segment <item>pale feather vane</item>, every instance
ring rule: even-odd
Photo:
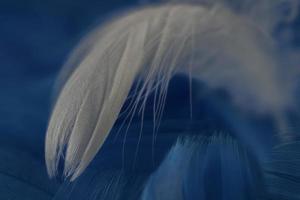
[[[67,68],[69,75],[64,75],[66,79],[55,104],[47,132],[46,143],[46,160],[49,176],[56,176],[61,157],[64,162],[64,175],[73,180],[79,176],[92,160],[101,147],[110,132],[131,89],[134,81],[139,80],[141,84],[137,92],[135,101],[130,109],[134,113],[137,109],[138,102],[144,102],[153,90],[159,95],[159,103],[154,115],[160,115],[170,79],[177,73],[185,73],[203,81],[211,88],[225,88],[231,95],[234,102],[243,109],[280,116],[292,100],[289,84],[283,84],[288,77],[283,75],[276,59],[277,53],[270,34],[246,16],[240,16],[224,5],[220,4],[207,5],[203,4],[166,4],[139,9],[131,12],[106,24],[89,36],[71,57]],[[249,99],[253,100],[250,105]]]

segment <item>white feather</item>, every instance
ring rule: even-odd
[[[211,87],[225,87],[238,104],[256,111],[275,112],[283,110],[290,99],[288,87],[280,82],[279,75],[280,71],[276,63],[272,41],[267,34],[246,17],[239,16],[222,6],[179,5],[181,4],[150,7],[134,11],[110,23],[93,33],[83,45],[71,58],[71,72],[61,91],[53,111],[47,132],[46,143],[46,158],[48,173],[53,177],[56,173],[60,159],[65,153],[65,163],[64,174],[73,180],[80,175],[91,161],[101,147],[113,126],[126,99],[134,81],[138,77],[142,77],[142,85],[138,92],[136,102],[147,98],[151,91],[156,88],[158,83],[163,92],[160,93],[160,104],[163,104],[168,84],[173,75],[180,72],[192,74],[196,78],[203,80]],[[250,106],[249,97],[253,100]]]

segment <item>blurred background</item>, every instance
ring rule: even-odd
[[[147,3],[147,0],[78,0],[74,1],[68,0],[0,0],[0,125],[0,199],[23,200],[35,199],[39,200],[56,198],[61,199],[76,199],[76,197],[65,197],[65,188],[62,180],[49,180],[47,176],[44,161],[44,139],[51,108],[54,82],[69,53],[86,33],[106,18],[122,10]],[[291,24],[283,24],[275,34],[281,42],[283,48],[300,48],[300,17]],[[188,94],[186,87],[189,82],[179,77],[175,86],[176,90],[170,90],[171,95],[178,101]],[[160,147],[164,153],[177,137],[173,137],[166,147]],[[169,114],[174,116],[174,102],[169,104]],[[207,110],[207,114],[214,115],[213,108]],[[188,109],[182,112],[184,116],[189,116]],[[109,152],[105,158],[113,159]],[[222,92],[217,93],[226,100]],[[281,27],[289,27],[282,32]],[[188,100],[181,105],[189,105]],[[145,152],[146,157],[152,153]],[[205,129],[210,125],[206,122]],[[79,200],[84,198],[76,196]],[[214,116],[213,120],[219,120]],[[177,88],[183,87],[181,91]],[[146,138],[145,143],[149,143]],[[132,151],[135,151],[135,145]],[[119,153],[116,157],[120,157]],[[163,152],[160,156],[163,157]]]

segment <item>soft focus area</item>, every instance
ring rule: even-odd
[[[134,199],[149,200],[245,200],[257,199],[292,200],[300,200],[300,178],[299,115],[300,102],[298,98],[287,113],[288,127],[284,126],[282,130],[296,135],[284,137],[284,144],[274,147],[279,142],[277,118],[267,113],[252,112],[240,109],[230,95],[222,88],[211,88],[203,81],[180,74],[172,78],[169,85],[161,124],[154,124],[153,117],[154,94],[150,95],[146,105],[141,128],[141,114],[135,113],[130,122],[123,123],[125,116],[120,115],[103,147],[86,171],[73,182],[63,179],[63,166],[58,165],[58,176],[50,180],[47,173],[45,161],[45,136],[50,116],[57,94],[55,90],[55,82],[62,67],[71,52],[85,35],[98,25],[120,13],[138,7],[157,2],[148,0],[28,0],[0,0],[0,186],[0,200],[112,200]],[[298,76],[300,63],[300,16],[296,13],[294,20],[279,22],[271,33],[278,43],[279,55],[290,59],[279,59],[284,71],[293,69],[293,84],[300,81]],[[246,104],[243,99],[242,106],[256,107],[250,97]],[[126,105],[131,103],[127,100],[121,112],[126,111]],[[299,92],[299,83],[293,92]],[[194,93],[190,93],[191,82]],[[201,185],[201,191],[194,187]],[[152,131],[157,126],[159,130]],[[266,185],[267,190],[261,189]],[[239,187],[239,192],[234,191]]]

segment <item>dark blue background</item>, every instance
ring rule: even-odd
[[[55,79],[58,73],[70,52],[84,35],[108,16],[121,10],[135,6],[141,5],[141,1],[133,0],[40,0],[0,0],[0,115],[0,199],[48,199],[55,194],[61,183],[60,179],[49,182],[46,174],[44,160],[44,139],[51,106],[52,91]],[[177,105],[188,105],[188,99],[181,102],[188,94],[187,88],[188,84],[184,79],[178,78],[173,90],[169,89],[173,98],[166,110],[172,118],[181,119],[180,124],[166,124],[166,134],[161,136],[161,140],[168,136],[168,132],[178,132],[183,131],[187,128],[191,130],[196,127],[182,120],[189,118],[188,108],[184,111],[179,109]],[[109,161],[108,168],[113,166],[115,162],[119,163],[122,146],[118,145],[115,151],[104,152],[103,159]],[[297,36],[300,32],[298,26],[300,20],[296,20],[295,24],[283,25],[281,27],[292,27],[294,31],[294,37],[288,41],[284,41],[285,46],[293,45],[297,48],[300,40]],[[208,106],[206,102],[202,102],[207,108],[195,108],[195,112],[199,111],[208,114],[204,117],[219,120],[214,114],[214,108]],[[158,151],[168,149],[176,137],[172,137],[170,141],[157,146]],[[142,171],[147,169],[148,165],[141,157],[139,165]],[[201,125],[203,129],[211,128],[212,124],[208,122]],[[149,138],[144,137],[144,145],[152,146]],[[144,153],[147,159],[151,152],[150,148],[146,149]],[[228,115],[225,110],[221,116],[229,118],[237,115]],[[135,152],[136,140],[133,147],[128,147],[129,151]],[[221,90],[217,94],[226,99]],[[268,119],[261,126],[268,126]],[[164,153],[158,153],[159,157],[163,157]],[[113,144],[107,143],[107,149]],[[229,120],[222,120],[227,124]],[[280,30],[277,34],[280,38]],[[225,105],[224,110],[229,109]],[[179,111],[183,115],[177,115]],[[64,193],[60,190],[59,194]],[[208,102],[212,102],[211,98]]]

